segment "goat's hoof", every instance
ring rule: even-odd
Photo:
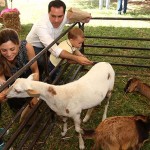
[[[85,118],[84,118],[83,121],[83,123],[85,123],[89,120]]]
[[[84,133],[84,130],[82,129],[81,128],[80,132],[83,136]]]
[[[66,134],[66,132],[61,132],[61,136],[63,136],[63,138]]]
[[[79,148],[80,150],[84,150],[85,148],[85,146],[84,145],[80,145]]]
[[[82,133],[80,134],[84,133],[82,129],[80,128],[76,128],[78,129],[75,129],[77,133]]]

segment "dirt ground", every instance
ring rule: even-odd
[[[150,11],[150,0],[129,0],[128,3],[129,5],[133,5],[133,7],[140,7],[140,9],[145,9],[146,11],[146,9]]]

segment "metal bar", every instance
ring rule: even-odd
[[[42,118],[44,114],[42,113],[35,119],[37,120],[34,120],[33,124],[31,126],[28,131],[29,132],[25,132],[27,133],[25,134],[23,139],[22,140],[19,144],[18,146],[20,146],[16,149],[19,150],[21,150],[23,146],[27,140],[29,136],[34,129],[35,127],[41,119]],[[46,108],[43,110],[42,109],[43,113],[46,109]]]
[[[45,132],[45,136],[44,134],[45,139],[42,145],[44,146],[46,143],[46,141],[52,131],[53,127],[54,128],[56,121],[56,116],[52,116],[56,114],[53,112],[51,112],[51,117],[49,118],[55,118],[53,119],[52,120],[52,121],[50,125],[48,123],[47,125],[47,129],[46,127],[47,130]],[[50,111],[51,111],[51,110],[50,109]]]
[[[114,37],[100,36],[85,36],[85,38],[93,38],[106,39],[110,39],[123,40],[135,40],[146,41],[150,41],[150,38],[135,38],[121,37]]]
[[[28,150],[32,150],[35,144],[38,139],[38,138],[46,127],[49,125],[54,125],[55,124],[51,122],[51,118],[49,117],[48,116],[48,121],[45,123],[44,124],[40,129],[38,133],[37,132],[36,137],[32,142],[32,144],[31,142],[28,148]],[[50,123],[51,123],[52,124],[50,124]]]
[[[148,50],[149,52],[150,48],[134,47],[130,47],[116,46],[109,46],[95,45],[83,45],[86,47],[91,47],[104,48],[109,48],[122,49],[126,49],[139,50]]]
[[[125,75],[129,75],[132,76],[130,75],[135,76],[139,76],[150,77],[150,74],[137,73],[129,73],[125,72],[127,73],[119,72],[115,74],[117,75],[116,76],[122,75],[120,76]]]
[[[121,66],[132,67],[137,67],[150,68],[150,66],[148,65],[138,65],[140,64],[136,65],[134,64],[130,64],[116,63],[112,63],[110,62],[111,65]],[[94,64],[98,63],[99,62],[95,61]]]
[[[150,68],[150,66],[148,65],[141,65],[137,64],[139,65],[132,64],[128,64],[116,63],[112,63],[110,64],[120,66],[133,67],[137,67]]]
[[[72,77],[71,77],[69,82],[73,81],[76,77],[79,72],[82,68],[84,66],[79,65],[81,66],[78,66],[78,67],[75,71]]]
[[[85,53],[85,55],[94,56],[103,56],[114,57],[118,57],[131,58],[139,58],[146,59],[150,59],[150,56],[133,56],[125,55],[121,55],[107,54],[101,54],[89,53]]]
[[[135,20],[140,21],[140,20],[145,21],[150,21],[150,18],[127,18],[113,17],[93,17],[92,20],[131,20],[131,21]]]
[[[71,64],[66,63],[64,67],[62,68],[64,69],[61,69],[60,73],[59,73],[53,82],[53,84],[59,83],[58,82],[63,74],[69,66]]]
[[[42,102],[43,101],[39,101],[33,108],[33,109],[30,114],[29,114],[27,118],[24,122],[25,123],[22,123],[11,137],[7,142],[5,145],[3,150],[7,150],[11,147],[12,143],[16,140],[22,130],[25,126],[26,124],[34,113],[35,113],[35,110],[37,110]]]
[[[1,139],[11,126],[18,118],[21,114],[22,112],[28,104],[28,103],[29,102],[25,103],[23,107],[19,110],[10,123],[8,124],[0,135],[0,139]]]

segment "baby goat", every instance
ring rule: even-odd
[[[99,150],[100,148],[103,150],[140,150],[140,149],[149,136],[150,126],[150,117],[145,116],[141,115],[136,115],[138,116],[117,116],[108,118],[101,122],[95,130],[85,130],[84,133],[83,137],[87,138],[91,138],[94,139],[95,143],[92,149],[93,150]]]
[[[149,99],[150,99],[150,86],[145,83],[142,83],[139,79],[135,78],[131,78],[127,83],[124,89],[124,90],[127,94],[129,92],[130,93],[136,91],[134,92],[138,92],[143,95]]]
[[[32,76],[31,76],[27,79],[22,78],[18,78],[12,86],[8,91],[7,97],[9,98],[16,97],[38,97],[46,102],[49,107],[60,116],[63,116],[63,122],[64,122],[62,135],[65,136],[65,135],[67,131],[67,117],[71,117],[74,121],[75,126],[75,130],[79,133],[79,145],[80,149],[84,149],[84,142],[81,135],[83,131],[82,130],[80,126],[81,122],[80,116],[83,109],[89,109],[84,119],[82,120],[85,122],[89,119],[92,112],[93,107],[100,105],[103,100],[107,97],[107,104],[106,104],[104,113],[103,118],[104,119],[106,118],[107,110],[109,103],[109,98],[111,97],[111,93],[113,89],[115,77],[115,73],[112,67],[109,63],[104,62],[100,62],[100,63],[95,64],[85,75],[78,80],[75,81],[64,85],[53,85],[37,81],[31,81]]]

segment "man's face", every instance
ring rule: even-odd
[[[52,24],[54,28],[58,28],[62,22],[64,18],[64,12],[63,7],[58,8],[54,7],[51,7],[51,9],[49,13],[49,17],[50,21]]]

